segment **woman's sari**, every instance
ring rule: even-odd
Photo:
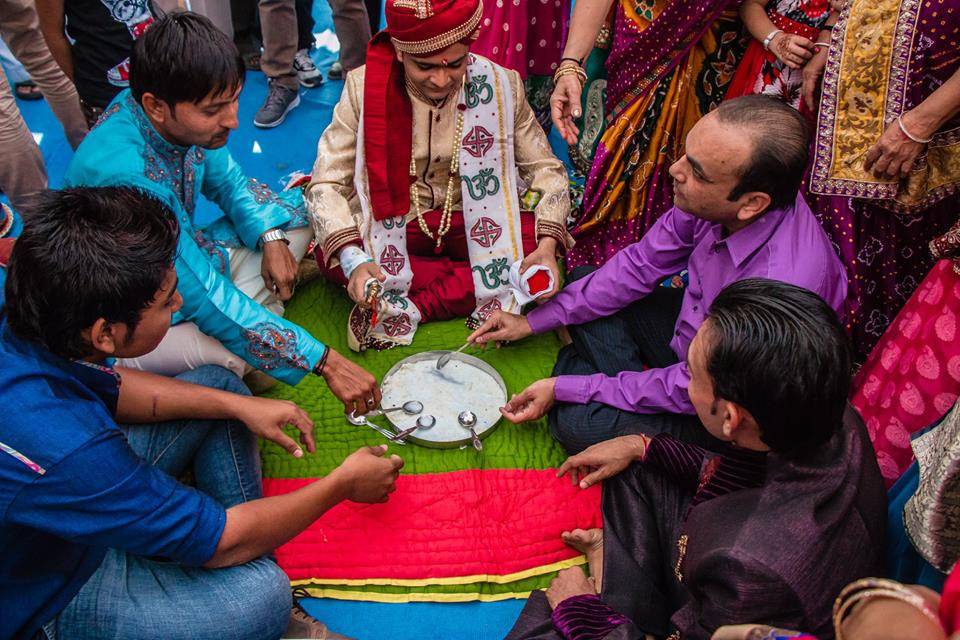
[[[548,131],[551,125],[549,99],[553,89],[552,76],[560,61],[564,45],[564,39],[556,34],[566,34],[570,13],[570,0],[506,0],[500,1],[488,0],[484,4],[478,40],[471,46],[471,51],[484,56],[506,68],[517,71],[524,80],[527,99],[533,109],[540,124]]]
[[[599,143],[586,184],[581,215],[572,233],[578,242],[568,255],[568,265],[601,264],[623,247],[638,240],[660,215],[672,206],[673,191],[668,169],[683,153],[683,144],[687,133],[700,117],[720,103],[746,45],[736,13],[737,0],[621,0],[614,17],[612,44],[607,63],[606,128]]]
[[[765,50],[761,42],[752,38],[745,55],[729,87],[726,98],[729,99],[745,95],[761,94],[774,96],[809,115],[810,107],[802,102],[802,69],[792,69],[778,60],[772,52]],[[828,0],[773,0],[766,7],[766,13],[777,29],[815,41],[828,17],[830,11]]]
[[[902,181],[877,179],[863,167],[866,153],[898,116],[918,105],[960,68],[960,0],[853,0],[842,10],[833,38],[825,71],[810,186],[812,193],[822,195],[810,202],[837,246],[850,276],[847,316],[859,354],[866,354],[935,263],[926,245],[948,230],[957,219],[960,203],[960,118],[955,118],[938,131],[908,178]]]

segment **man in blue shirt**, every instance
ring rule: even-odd
[[[218,364],[242,373],[245,363],[293,386],[310,373],[322,373],[332,392],[351,410],[364,414],[379,403],[380,397],[374,377],[328,347],[303,328],[282,318],[283,302],[291,297],[299,259],[303,257],[312,236],[300,192],[275,193],[266,185],[244,175],[225,145],[231,131],[237,127],[238,98],[244,82],[244,64],[233,42],[203,16],[183,11],[158,19],[136,42],[131,56],[130,89],[118,94],[72,159],[64,179],[67,186],[134,186],[158,198],[174,211],[182,231],[176,264],[183,306],[174,317],[175,329],[150,357],[127,365],[171,376],[202,364]],[[196,220],[199,195],[219,206],[225,216],[208,225]]]
[[[29,219],[15,245],[7,273],[6,302],[0,321],[0,544],[0,638],[251,638],[278,638],[292,619],[295,638],[328,631],[291,605],[288,579],[265,555],[294,536],[339,501],[385,502],[403,463],[397,456],[384,457],[385,447],[362,448],[327,476],[291,494],[262,499],[256,435],[270,439],[298,457],[314,450],[313,422],[293,403],[250,397],[238,377],[208,365],[174,379],[110,366],[113,359],[139,356],[156,348],[181,304],[174,261],[180,231],[168,206],[136,189],[111,187],[49,192]],[[186,487],[174,479],[192,470],[197,488]],[[282,431],[289,423],[300,431],[300,444]]]

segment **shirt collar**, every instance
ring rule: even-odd
[[[766,244],[786,216],[793,211],[793,206],[785,209],[774,209],[764,213],[752,223],[728,236],[723,238],[724,227],[719,224],[714,225],[714,234],[717,243],[725,244],[734,264],[738,267],[759,249]]]
[[[4,342],[6,348],[22,355],[28,360],[34,360],[34,365],[44,371],[57,370],[86,387],[102,401],[112,414],[116,412],[117,403],[119,395],[120,376],[113,367],[112,361],[102,364],[96,364],[83,361],[66,359],[54,354],[41,345],[29,340],[22,339],[14,334],[4,318],[0,323],[0,341]]]
[[[183,156],[189,151],[190,147],[181,146],[168,142],[155,128],[146,115],[141,106],[134,98],[132,94],[128,92],[125,100],[127,107],[131,113],[138,128],[143,136],[154,149],[162,154],[177,156]]]

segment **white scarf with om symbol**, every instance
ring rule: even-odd
[[[509,287],[509,272],[512,264],[523,257],[517,177],[514,152],[514,98],[508,72],[482,57],[471,55],[467,71],[464,95],[458,97],[466,106],[459,149],[459,163],[463,213],[477,305],[467,325],[474,326],[495,310],[513,311],[517,305]],[[374,258],[387,278],[383,285],[381,313],[370,334],[371,338],[403,345],[411,343],[421,318],[420,312],[408,297],[412,276],[406,241],[406,224],[403,216],[377,221],[372,215],[364,157],[363,126],[358,132],[355,184],[363,213],[363,221],[360,230],[366,252]]]

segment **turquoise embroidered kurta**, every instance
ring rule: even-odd
[[[159,135],[127,89],[115,98],[99,122],[76,151],[65,176],[65,186],[130,186],[139,188],[167,204],[176,215],[181,229],[176,266],[183,303],[173,323],[191,321],[249,364],[288,384],[295,384],[319,362],[326,347],[300,327],[270,312],[236,288],[229,278],[229,248],[246,247],[256,251],[261,234],[276,227],[291,228],[306,225],[306,215],[300,190],[276,194],[264,184],[247,178],[225,147],[214,149],[174,146]],[[219,206],[226,216],[201,229],[194,221],[198,193]]]

